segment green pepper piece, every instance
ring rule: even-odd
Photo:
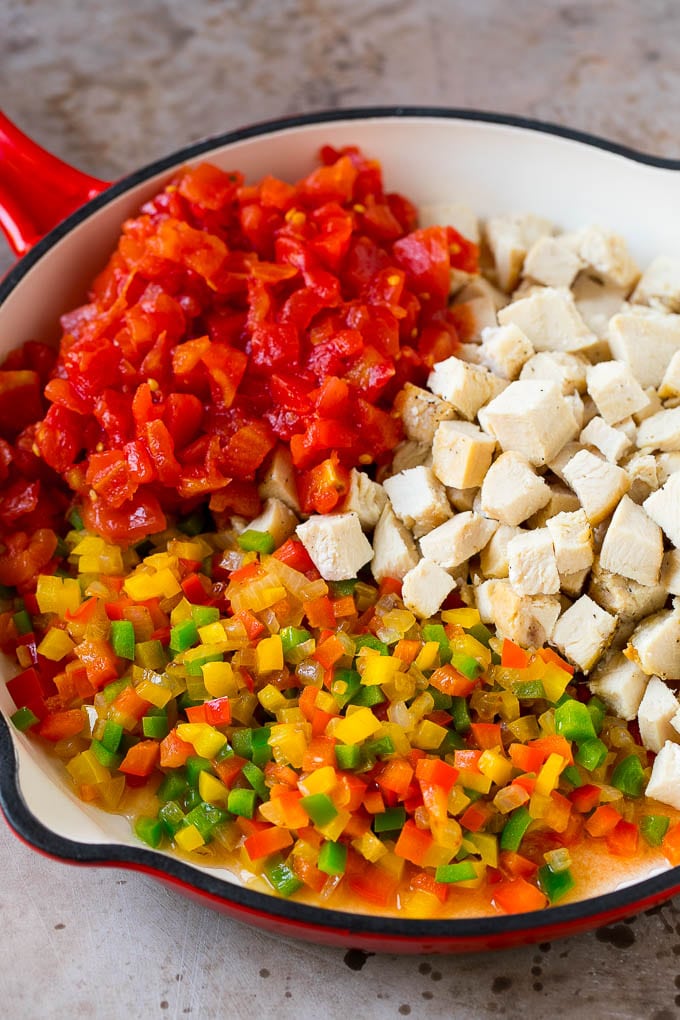
[[[575,761],[587,770],[592,771],[600,767],[604,762],[608,753],[608,748],[598,737],[587,740],[581,743],[575,755]]]
[[[158,672],[164,670],[167,664],[167,658],[163,646],[159,640],[154,639],[143,642],[138,642],[135,647],[135,654],[134,659],[137,666]]]
[[[24,608],[14,613],[13,618],[14,625],[18,634],[22,636],[33,632],[33,624],[30,615]]]
[[[215,805],[203,801],[187,813],[185,820],[187,825],[194,825],[198,830],[205,841],[207,842],[212,838],[215,828],[229,818],[228,813]]]
[[[111,644],[115,655],[132,661],[135,657],[135,634],[132,622],[128,620],[115,620],[111,622],[110,633]]]
[[[442,741],[437,750],[438,755],[443,757],[457,750],[461,750],[465,749],[467,745],[462,735],[453,729],[449,729]]]
[[[339,668],[334,671],[334,677],[330,689],[332,694],[341,709],[352,700],[361,687],[361,679],[360,675],[356,670]]]
[[[662,842],[670,823],[670,819],[666,816],[662,815],[653,815],[649,814],[642,817],[639,824],[640,831],[643,837],[650,846],[655,847],[661,846]]]
[[[519,699],[534,699],[546,697],[542,681],[539,679],[527,681],[519,681],[511,684],[511,692]]]
[[[199,756],[189,756],[186,761],[185,766],[187,780],[190,786],[197,787],[201,771],[211,771],[212,767],[210,760]]]
[[[368,647],[377,651],[382,655],[389,655],[389,650],[388,645],[380,640],[372,634],[360,634],[355,639],[355,649],[357,653],[361,647]]]
[[[10,721],[12,722],[16,729],[22,732],[26,731],[36,724],[39,720],[31,710],[27,707],[21,707],[14,712],[10,717]]]
[[[218,607],[198,605],[192,605],[191,610],[193,620],[197,628],[199,628],[219,621],[220,617],[220,612]]]
[[[334,597],[340,597],[354,594],[355,589],[358,582],[357,578],[345,579],[347,580],[333,581],[329,582],[329,586],[331,593]]]
[[[80,531],[84,530],[84,523],[78,507],[73,506],[66,517],[74,531]]]
[[[251,728],[243,728],[234,730],[231,739],[234,754],[251,761],[253,753],[253,740],[252,742],[253,731]]]
[[[270,554],[274,552],[276,545],[273,537],[269,532],[252,529],[247,529],[239,535],[237,540],[241,549],[245,551],[253,551],[262,554]]]
[[[159,847],[162,841],[164,833],[162,824],[158,819],[147,816],[140,816],[135,820],[134,830],[139,839],[140,839],[154,849]]]
[[[290,626],[286,626],[280,630],[279,634],[281,641],[284,658],[295,648],[299,645],[311,639],[312,635],[307,629]]]
[[[111,751],[101,742],[97,739],[93,739],[90,746],[93,753],[100,764],[107,768],[117,768],[122,760],[121,755]]]
[[[440,664],[445,664],[451,661],[451,652],[450,643],[444,628],[441,624],[426,624],[422,627],[421,634],[423,641],[427,642],[434,641],[439,644],[439,656]]]
[[[122,690],[131,685],[129,679],[124,677],[112,682],[103,688],[102,692],[107,703],[110,704],[118,695]]]
[[[406,812],[404,806],[396,806],[379,813],[374,816],[373,828],[375,833],[390,832],[401,830],[405,824],[406,818]]]
[[[283,861],[279,854],[275,856],[265,865],[264,874],[274,889],[281,895],[285,897],[290,896],[300,889],[302,884],[293,871],[290,866]]]
[[[596,738],[596,734],[592,719],[586,706],[572,698],[555,708],[555,732],[569,740],[574,740],[579,743]]]
[[[353,770],[359,767],[362,761],[362,754],[360,745],[347,745],[337,744],[334,749],[337,765],[342,771]]]
[[[387,735],[376,740],[365,743],[363,748],[366,754],[376,757],[383,757],[394,753],[394,745],[391,737]]]
[[[317,862],[318,869],[324,873],[332,876],[344,874],[346,869],[347,853],[347,846],[341,843],[329,841],[324,843],[320,850]]]
[[[634,797],[641,797],[645,787],[644,769],[637,754],[631,754],[618,763],[613,770],[611,778],[611,784],[627,796]]]
[[[204,802],[200,794],[198,788],[191,786],[186,791],[182,801],[185,811],[189,812]]]
[[[270,795],[269,788],[266,783],[264,773],[258,766],[251,762],[247,762],[242,769],[242,773],[250,785],[256,792],[262,801],[267,801]]]
[[[446,865],[438,865],[435,871],[435,880],[440,883],[446,883],[448,884],[477,879],[477,873],[471,861],[464,861],[457,863],[453,863]]]
[[[502,850],[518,851],[524,836],[532,821],[531,815],[526,807],[521,806],[511,813],[501,833],[500,846]]]
[[[337,809],[328,795],[321,793],[309,795],[301,798],[300,803],[314,824],[322,827],[328,824],[336,817],[338,813]]]
[[[252,755],[251,760],[256,766],[261,766],[272,760],[273,756],[273,752],[269,742],[271,731],[271,726],[263,726],[252,730],[251,740],[252,748]]]
[[[227,803],[227,808],[230,813],[245,818],[252,819],[255,811],[257,800],[257,794],[255,789],[243,789],[233,789],[229,791]]]
[[[169,724],[166,716],[148,714],[142,718],[142,728],[144,737],[160,740],[164,739],[168,735],[169,729]]]
[[[451,664],[468,679],[472,681],[476,679],[483,671],[484,666],[474,657],[466,654],[458,653],[451,654]]]
[[[430,686],[427,689],[427,693],[433,698],[435,711],[441,710],[450,711],[452,704],[452,696],[444,693],[434,687]]]
[[[185,815],[180,806],[176,801],[170,800],[159,809],[158,818],[163,825],[168,835],[172,837],[184,824]]]
[[[551,903],[556,902],[561,899],[573,888],[575,883],[573,876],[568,868],[564,870],[555,872],[550,869],[548,865],[543,865],[538,872],[538,884]]]
[[[453,696],[451,706],[449,710],[452,717],[455,730],[459,733],[465,734],[470,730],[471,724],[471,719],[467,702],[465,698],[461,696]]]
[[[578,788],[584,785],[583,781],[576,767],[572,765],[568,765],[562,770],[561,777],[567,780],[574,788]]]
[[[351,704],[364,707],[371,707],[383,703],[386,699],[379,685],[366,686],[361,685],[358,691],[351,699]]]
[[[173,772],[166,774],[157,791],[157,796],[160,801],[165,804],[172,801],[175,801],[185,793],[188,788],[188,783],[186,778],[181,772]]]
[[[187,619],[178,624],[171,629],[170,636],[170,650],[177,653],[187,650],[197,643],[199,638],[197,627],[193,619]]]
[[[202,666],[209,662],[218,661],[223,661],[224,657],[222,652],[214,652],[212,653],[207,653],[201,656],[195,658],[190,661],[185,663],[187,676],[202,677]],[[192,621],[186,621],[191,623],[195,627]]]
[[[470,628],[466,628],[466,632],[472,636],[484,646],[489,647],[490,641],[493,636],[493,634],[484,624],[480,623]]]
[[[606,706],[602,700],[596,696],[592,696],[586,704],[587,709],[590,714],[594,729],[599,737],[606,713]]]

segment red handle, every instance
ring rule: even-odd
[[[81,205],[108,187],[108,183],[85,174],[65,163],[39,146],[24,134],[0,111],[0,226],[16,255],[23,255],[45,234]]]

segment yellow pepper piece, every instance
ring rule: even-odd
[[[333,734],[339,742],[353,745],[359,743],[380,729],[381,724],[368,707],[359,707],[356,711],[349,714],[335,726]]]
[[[179,593],[181,589],[179,582],[173,573],[168,567],[152,573],[144,569],[138,570],[124,581],[124,588],[127,594],[136,601],[144,601],[156,597],[169,598]]]
[[[480,855],[483,863],[494,868],[498,867],[498,840],[496,836],[488,833],[480,832],[468,834],[468,840],[473,843]]]
[[[477,874],[477,878],[456,883],[457,888],[477,889],[482,886],[486,878],[486,864],[482,861],[473,860],[470,862]]]
[[[199,636],[202,644],[218,644],[225,641],[226,636],[224,628],[219,620],[203,626],[198,629]]]
[[[422,720],[416,728],[410,739],[412,746],[426,751],[430,750],[433,751],[438,749],[448,732],[445,727],[428,720]]]
[[[168,545],[168,550],[171,555],[180,559],[201,562],[213,552],[209,544],[202,539],[198,538],[191,541],[179,540],[171,540]]]
[[[81,591],[79,583],[75,579],[69,578],[64,579],[58,576],[40,575],[37,582],[36,597],[40,613],[56,613],[63,617],[69,612],[75,612],[81,604]]]
[[[320,833],[327,839],[336,842],[351,819],[351,814],[344,810],[340,810],[336,816],[329,823],[324,826],[315,826],[316,830]]]
[[[207,770],[202,770],[199,774],[198,788],[200,795],[204,801],[217,804],[226,803],[229,795],[229,789],[220,780]]]
[[[352,841],[352,847],[367,860],[373,864],[388,853],[387,847],[382,842],[382,841],[369,830],[361,836]]]
[[[109,781],[111,777],[109,770],[101,765],[90,748],[79,753],[67,763],[65,767],[77,785],[92,785]]]
[[[102,552],[106,546],[105,540],[99,536],[91,535],[86,535],[76,544],[71,553],[76,556],[91,555],[95,556]]]
[[[206,689],[213,698],[228,696],[236,696],[238,692],[238,684],[231,663],[215,661],[206,663],[202,667],[203,681]]]
[[[260,640],[256,648],[256,669],[258,673],[263,673],[273,671],[282,670],[284,665],[283,649],[281,639],[278,634],[272,634],[271,636]]]
[[[467,629],[471,628],[477,625],[482,621],[479,612],[476,608],[468,607],[462,607],[454,609],[441,611],[441,618],[444,623],[452,623]]]
[[[331,766],[322,766],[298,781],[298,788],[302,791],[305,796],[321,793],[329,794],[337,783],[337,775],[335,769]]]
[[[558,701],[563,694],[572,679],[570,674],[553,663],[548,663],[541,679],[543,684],[547,699],[553,703]]]
[[[472,770],[460,770],[459,781],[462,787],[484,795],[489,793],[492,785],[492,778]]]
[[[394,609],[385,613],[382,619],[382,627],[395,631],[403,635],[407,633],[414,625],[416,621],[415,615],[411,612],[407,610]]]
[[[436,916],[441,911],[441,904],[438,898],[433,894],[422,889],[408,891],[401,899],[400,911],[407,917],[428,919]]]
[[[428,641],[423,646],[415,660],[415,665],[421,670],[428,670],[433,668],[438,659],[440,648],[439,643],[435,641]]]
[[[470,798],[465,795],[461,785],[456,784],[449,792],[447,809],[450,814],[457,815],[463,812],[471,802]]]
[[[328,691],[320,690],[315,703],[315,707],[332,715],[337,713],[338,709],[338,705],[332,694]]]
[[[361,677],[362,684],[366,686],[375,686],[386,683],[392,680],[395,675],[403,665],[402,661],[396,657],[392,656],[384,656],[379,654],[362,657],[363,671]]]
[[[257,696],[260,703],[270,714],[275,714],[280,708],[290,707],[290,704],[279,689],[272,684],[268,684],[258,692]]]
[[[278,723],[272,726],[269,739],[269,743],[272,748],[277,764],[288,764],[295,768],[301,768],[308,744],[307,731],[312,732],[308,724],[303,725],[290,723]]]
[[[75,645],[67,633],[59,628],[51,627],[47,632],[37,648],[37,652],[46,658],[52,661],[58,661],[62,659],[72,651]]]
[[[536,778],[535,793],[541,796],[548,796],[556,787],[558,783],[560,775],[567,763],[566,759],[556,753],[552,753],[541,768]]]
[[[531,715],[527,715],[513,721],[508,724],[508,729],[519,743],[525,743],[532,739],[538,738],[540,731],[535,716]]]
[[[177,733],[180,738],[193,746],[198,756],[206,758],[213,758],[227,741],[227,737],[214,727],[206,723],[182,723],[177,726]]]
[[[177,605],[172,610],[170,616],[170,621],[172,626],[175,626],[192,618],[192,606],[187,599],[183,597]]]
[[[177,845],[182,849],[186,851],[193,851],[206,843],[204,839],[195,825],[191,824],[179,829],[175,834],[174,838]]]
[[[512,763],[503,755],[494,749],[488,749],[483,751],[478,763],[479,771],[497,785],[502,786],[509,782],[512,775],[513,769]]]
[[[276,718],[278,723],[305,723],[305,717],[299,708],[294,706],[288,707],[291,704],[287,700],[285,706],[280,708],[276,712]]]
[[[135,690],[139,696],[153,705],[158,708],[164,708],[173,697],[173,692],[169,689],[160,684],[155,683],[148,679],[145,679],[136,685]]]

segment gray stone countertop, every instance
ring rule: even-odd
[[[0,7],[0,106],[32,137],[64,159],[100,177],[112,179],[190,141],[251,122],[315,109],[382,104],[434,104],[509,112],[558,122],[657,154],[680,156],[680,5],[671,0],[584,2],[511,0],[196,0],[191,4],[171,0],[2,0]],[[341,1018],[545,1016],[670,1020],[680,1012],[680,905],[675,901],[605,929],[565,940],[486,955],[456,957],[367,955],[276,938],[226,918],[143,875],[118,869],[79,869],[43,858],[26,848],[0,823],[0,1008],[7,1020],[30,1018],[214,1017]],[[0,273],[12,264],[8,249],[0,241]]]

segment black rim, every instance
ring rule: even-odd
[[[84,844],[61,837],[38,821],[25,804],[19,784],[18,762],[9,726],[0,713],[0,807],[17,835],[36,849],[58,859],[83,864],[116,865],[150,871],[220,901],[284,923],[343,932],[347,935],[402,939],[406,942],[479,941],[525,933],[533,940],[540,940],[541,932],[577,924],[611,914],[621,914],[643,902],[671,896],[678,888],[677,869],[672,869],[619,890],[575,903],[528,914],[495,916],[466,919],[426,920],[357,914],[306,905],[236,886],[208,873],[197,871],[180,859],[140,847],[111,844]],[[120,195],[149,178],[224,145],[305,125],[364,119],[421,117],[485,122],[550,134],[620,155],[641,164],[680,171],[680,161],[655,157],[580,131],[536,120],[481,111],[428,107],[397,106],[335,110],[264,122],[203,140],[183,148],[128,175],[72,214],[42,239],[0,282],[0,305],[40,258],[71,230]]]

